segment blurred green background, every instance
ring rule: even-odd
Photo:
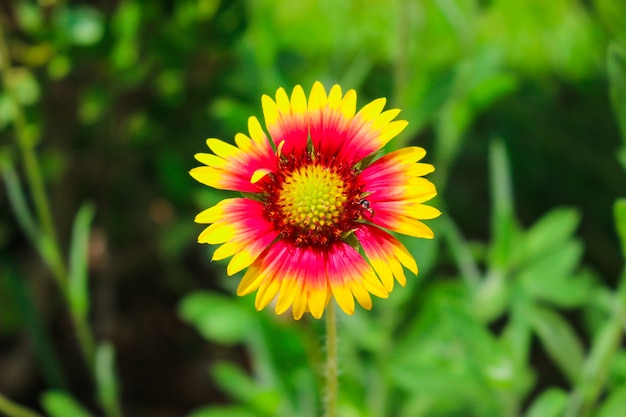
[[[626,315],[626,289],[619,235],[626,236],[626,208],[615,200],[626,193],[626,19],[626,0],[246,0],[94,1],[17,0],[0,2],[2,89],[0,93],[0,157],[3,179],[0,191],[0,414],[8,413],[4,400],[53,417],[90,416],[320,416],[320,361],[323,356],[323,323],[255,312],[252,299],[233,296],[238,277],[226,278],[224,263],[210,263],[211,249],[194,243],[201,227],[193,223],[194,214],[229,195],[197,184],[187,175],[208,136],[229,140],[246,129],[249,115],[263,116],[259,97],[300,83],[307,92],[315,80],[357,90],[359,106],[382,96],[411,124],[388,148],[411,144],[426,147],[440,195],[434,204],[445,213],[431,224],[437,236],[434,241],[403,240],[419,262],[420,275],[369,311],[341,318],[341,416],[528,416],[622,416],[626,405],[626,351],[620,346]],[[59,243],[46,235],[26,154],[35,150]],[[69,292],[52,271],[56,261],[69,267]],[[82,360],[90,335],[94,340],[93,355]],[[85,339],[77,340],[76,323],[83,323]]]

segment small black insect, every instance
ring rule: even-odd
[[[375,212],[371,207],[371,203],[366,199],[361,199],[359,202],[359,204],[363,209],[369,213],[372,218],[375,214]]]

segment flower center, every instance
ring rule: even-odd
[[[339,220],[347,199],[344,182],[338,174],[321,165],[310,165],[302,167],[290,175],[285,181],[279,194],[278,201],[287,222],[302,229],[320,230],[336,224]]]
[[[282,161],[279,173],[266,183],[267,200],[265,213],[279,231],[281,238],[290,240],[297,246],[307,246],[326,247],[343,238],[356,226],[354,222],[363,219],[363,208],[360,203],[363,188],[359,183],[356,171],[352,168],[353,164],[339,163],[333,159],[323,160],[307,153],[300,158],[290,157]]]

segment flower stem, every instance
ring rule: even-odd
[[[337,330],[335,304],[332,301],[328,306],[326,312],[326,357],[325,376],[326,380],[325,407],[324,417],[337,417],[338,383],[338,365],[337,342]]]

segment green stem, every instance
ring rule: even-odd
[[[0,413],[9,417],[41,417],[41,415],[35,412],[13,402],[6,397],[0,393]]]
[[[337,342],[337,330],[335,304],[331,301],[326,310],[326,366],[325,373],[326,381],[325,404],[324,417],[337,417],[338,386],[338,365]]]
[[[79,345],[84,359],[89,371],[92,375],[94,374],[95,352],[95,341],[88,322],[87,322],[85,317],[72,311],[70,313],[72,317]]]
[[[9,79],[11,67],[9,51],[3,28],[5,22],[0,22],[0,72],[5,93],[13,105],[12,109],[14,113],[13,122],[15,128],[17,143],[20,150],[27,179],[38,219],[43,233],[51,244],[44,248],[42,254],[48,264],[61,291],[65,294],[67,290],[67,271],[61,255],[60,248],[50,209],[40,168],[34,149],[35,140],[29,131],[26,117]]]

